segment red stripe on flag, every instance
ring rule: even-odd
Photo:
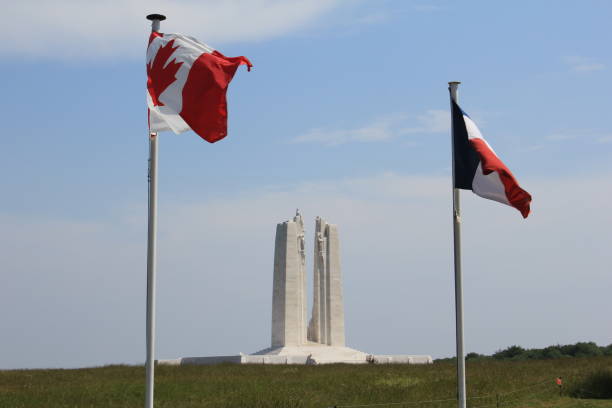
[[[251,72],[250,71],[253,66],[250,61],[246,57],[242,56],[234,57],[227,57],[220,52],[216,50],[215,49],[212,53],[212,54],[225,60],[232,63],[236,63],[239,65],[247,65],[247,71]]]
[[[150,45],[155,38],[159,37],[163,37],[163,34],[158,32],[155,32],[155,31],[151,33],[149,38],[148,45]]]
[[[251,64],[246,57],[226,57],[217,51],[211,53],[204,53],[195,60],[189,72],[187,80],[183,88],[182,97],[182,108],[180,115],[193,131],[205,140],[212,143],[222,139],[227,135],[227,107],[226,94],[227,88],[237,69],[242,64],[246,64],[250,71]]]
[[[532,199],[531,195],[520,187],[517,181],[511,172],[490,148],[484,140],[477,138],[472,138],[469,141],[474,149],[480,157],[483,174],[487,175],[493,172],[497,172],[504,186],[506,196],[511,205],[520,211],[523,217],[526,219],[530,212],[530,203]]]

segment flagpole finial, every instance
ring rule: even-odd
[[[160,22],[166,19],[165,15],[159,14],[150,14],[145,17],[152,22],[152,32],[159,32],[160,26]]]
[[[150,14],[146,16],[147,19],[151,21],[162,21],[166,19],[166,16],[165,16],[161,14]]]

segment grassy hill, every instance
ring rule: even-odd
[[[437,408],[456,407],[455,365],[451,362],[437,362],[428,366],[383,365],[266,366],[252,365],[185,366],[181,367],[161,366],[156,369],[155,407],[187,407],[322,407],[395,403],[375,407],[418,407]],[[568,396],[571,389],[584,386],[583,380],[591,372],[612,369],[612,356],[546,360],[508,361],[487,360],[467,362],[468,407],[600,408],[612,406],[612,399],[576,399]],[[67,370],[0,370],[0,407],[142,407],[144,403],[144,384],[145,374],[143,366],[108,366],[104,367]],[[553,380],[559,376],[563,377],[565,395],[559,397],[559,389]]]

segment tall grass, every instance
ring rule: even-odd
[[[570,395],[576,398],[581,398],[612,399],[612,370],[600,368],[600,369],[590,372],[581,379],[573,384],[569,390],[569,395]],[[612,401],[609,405],[612,406]]]
[[[397,402],[412,402],[432,400],[451,400],[446,402],[406,405],[414,407],[443,408],[456,406],[456,373],[454,363],[443,362],[424,366],[398,365],[357,365],[288,366],[253,365],[181,366],[160,366],[156,368],[155,407],[202,407],[307,408]],[[143,366],[108,366],[104,367],[72,370],[18,370],[0,371],[0,407],[142,407],[144,399],[144,384],[145,374]],[[612,369],[612,357],[603,357],[532,361],[467,361],[468,404],[472,407],[500,404],[501,407],[546,407],[558,406],[559,393],[553,379],[562,375],[566,386],[582,381],[593,369]]]

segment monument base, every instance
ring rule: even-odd
[[[301,346],[288,346],[264,349],[250,355],[241,353],[237,355],[201,357],[189,357],[167,360],[160,360],[156,363],[163,365],[208,365],[224,363],[247,364],[297,364],[301,365],[320,364],[335,364],[340,363],[353,364],[429,364],[433,362],[431,356],[425,355],[373,355],[349,348],[324,345],[317,343],[309,343]]]
[[[354,363],[367,363],[368,354],[357,350],[346,347],[330,346],[317,343],[310,343],[300,346],[287,346],[265,349],[252,354],[251,357],[261,356],[298,357],[304,357],[308,360],[306,364]]]

